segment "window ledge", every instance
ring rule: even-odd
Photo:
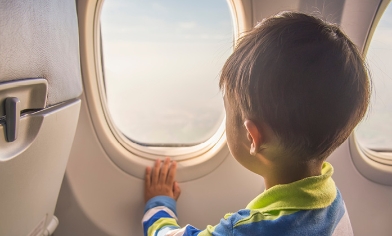
[[[392,153],[383,152],[379,152],[373,151],[361,146],[360,146],[354,132],[349,139],[349,143],[351,156],[354,164],[357,170],[366,178],[372,181],[383,185],[387,185],[392,186]]]

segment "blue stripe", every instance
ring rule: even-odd
[[[303,210],[289,215],[285,215],[273,220],[266,220],[238,226],[234,228],[234,235],[286,235],[319,235],[317,236],[326,235],[331,235],[334,231],[338,223],[339,223],[345,212],[344,208],[344,204],[339,191],[337,191],[337,196],[333,203],[327,208],[311,210]]]
[[[159,220],[161,218],[172,218],[168,213],[162,210],[156,213],[148,220],[144,222],[143,221],[143,225],[144,235],[147,236],[148,228],[155,223],[155,221]]]
[[[166,196],[160,195],[162,196],[157,196],[152,198],[147,202],[145,206],[144,213],[145,213],[150,209],[159,206],[164,206],[170,209],[176,215],[177,215],[176,210],[176,202],[173,198]]]
[[[184,236],[193,236],[198,234],[202,231],[196,228],[191,225],[187,225],[189,226],[186,226],[186,229],[183,235]]]
[[[250,213],[250,210],[248,209],[242,209],[232,215],[227,219],[222,218],[220,221],[220,222],[216,227],[213,233],[213,235],[232,235],[233,233],[233,222],[237,222],[245,218],[249,217]],[[251,235],[253,234],[248,234]]]

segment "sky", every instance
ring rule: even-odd
[[[222,96],[218,87],[219,75],[223,64],[232,51],[233,41],[233,27],[229,8],[226,0],[175,1],[117,0],[106,0],[102,9],[101,22],[105,75],[108,104],[114,122],[124,134],[135,141],[145,143],[172,144],[176,143],[189,144],[199,143],[205,141],[214,134],[222,122],[224,115]]]

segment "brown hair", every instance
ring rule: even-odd
[[[219,85],[232,105],[238,109],[240,119],[248,118],[259,124],[263,122],[272,128],[286,150],[297,156],[302,156],[306,159],[325,158],[347,138],[366,112],[370,95],[370,82],[364,60],[354,44],[349,39],[336,25],[327,23],[318,18],[301,13],[291,12],[284,12],[264,20],[250,32],[240,39],[235,50],[223,67]]]

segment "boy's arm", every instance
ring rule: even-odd
[[[163,233],[169,229],[178,228],[176,213],[176,200],[179,198],[181,191],[178,184],[175,180],[176,170],[176,162],[171,163],[170,159],[166,158],[161,167],[161,160],[157,159],[153,168],[148,167],[146,168],[144,197],[146,203],[144,216],[142,221],[144,234],[145,236],[150,235],[166,235]]]
[[[202,231],[197,229],[190,225],[188,225],[182,228],[177,224],[176,207],[176,201],[179,197],[181,192],[177,182],[175,182],[176,166],[176,162],[170,163],[170,158],[166,158],[162,166],[160,160],[157,160],[153,168],[147,167],[145,179],[145,213],[142,221],[144,234],[146,236],[150,236],[154,235],[160,236],[165,235],[170,236],[197,235],[201,236],[206,235],[212,235],[212,231],[216,235],[231,235],[232,226],[229,220],[222,219],[219,225],[215,227],[210,226],[206,229]]]

